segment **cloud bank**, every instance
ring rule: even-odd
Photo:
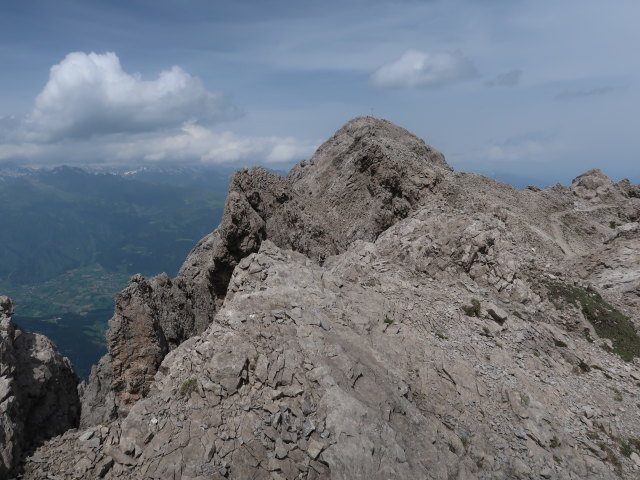
[[[223,94],[206,91],[200,80],[190,75],[177,66],[161,72],[156,80],[143,80],[139,74],[129,74],[124,71],[116,54],[111,52],[103,54],[74,52],[69,54],[58,64],[51,67],[49,79],[42,92],[36,97],[34,110],[25,119],[24,126],[28,140],[45,141],[54,141],[66,138],[87,138],[95,135],[153,131],[187,121],[210,123],[238,116],[238,110],[229,105]]]
[[[292,137],[266,136],[242,136],[229,131],[217,132],[210,128],[194,124],[187,124],[177,131],[102,137],[53,143],[8,143],[0,144],[0,161],[12,161],[34,165],[60,164],[58,163],[88,165],[103,164],[116,165],[120,164],[133,165],[152,163],[219,164],[253,165],[257,164],[286,165],[311,156],[317,147],[315,143],[305,142]]]
[[[478,73],[473,63],[460,52],[446,53],[429,53],[416,50],[409,50],[398,59],[381,67],[372,74],[370,81],[372,85],[382,88],[401,88],[434,87],[470,79],[477,77]]]
[[[207,90],[200,79],[192,76],[177,65],[161,72],[155,80],[145,80],[138,74],[124,72],[117,54],[110,52],[102,54],[73,52],[51,68],[48,82],[35,100],[33,110],[22,117],[10,116],[0,118],[0,160],[15,160],[26,163],[44,164],[57,162],[91,164],[98,163],[126,163],[174,161],[212,164],[237,162],[282,164],[296,161],[311,155],[316,146],[290,137],[269,137],[241,136],[228,131],[218,132],[214,130],[219,122],[237,118],[241,111],[229,103],[224,94]]]
[[[259,159],[264,162],[273,164],[289,162],[309,157],[315,149],[316,145],[305,143],[291,137],[251,137],[240,136],[230,132],[219,133],[205,127],[193,124],[188,124],[183,126],[179,132],[160,138],[153,137],[153,141],[146,137],[133,138],[125,142],[116,143],[111,145],[112,157],[121,161],[128,161],[139,159],[149,162],[156,162],[170,160],[174,160],[191,162],[195,161],[209,164],[241,162]]]

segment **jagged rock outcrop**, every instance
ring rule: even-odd
[[[98,414],[106,403],[109,423],[69,432],[48,442],[25,461],[24,479],[66,478],[397,479],[599,479],[637,478],[640,473],[640,402],[639,271],[637,267],[639,198],[630,182],[613,183],[597,170],[578,177],[571,186],[518,190],[482,176],[451,171],[441,155],[401,128],[369,116],[351,121],[318,150],[312,161],[295,167],[286,179],[259,169],[241,171],[233,178],[222,224],[192,250],[176,279],[135,277],[120,297],[110,328],[110,355],[102,361],[86,390],[112,401],[95,403]]]
[[[398,220],[404,218],[419,205],[427,202],[450,168],[441,154],[407,131],[387,121],[363,117],[351,121],[320,147],[309,164],[302,162],[285,178],[260,168],[238,172],[232,178],[222,221],[219,227],[197,245],[187,258],[176,279],[172,281],[164,275],[148,280],[136,275],[116,300],[116,310],[110,324],[108,338],[109,354],[93,372],[83,397],[82,426],[89,426],[126,414],[131,405],[146,395],[159,365],[167,352],[196,333],[200,333],[210,324],[223,301],[233,270],[241,259],[258,250],[265,237],[281,247],[293,249],[321,262],[326,258],[344,251],[355,240],[371,241]]]
[[[611,196],[621,195],[621,193],[610,179],[599,169],[592,169],[577,177],[573,181],[571,187],[573,193],[581,199],[593,201],[601,201]]]
[[[0,296],[0,478],[7,478],[18,464],[24,452],[51,438],[77,426],[80,414],[80,407],[77,389],[78,379],[73,370],[69,360],[58,353],[54,345],[44,336],[23,331],[12,322],[13,307],[9,297]]]

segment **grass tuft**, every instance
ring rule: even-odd
[[[560,282],[544,281],[551,300],[558,308],[562,308],[565,304],[570,304],[580,308],[584,316],[593,326],[596,332],[600,337],[610,339],[613,346],[612,352],[620,356],[623,360],[630,362],[636,357],[640,357],[640,337],[630,319],[603,299],[596,291],[590,288],[585,288],[567,285]]]
[[[183,381],[179,388],[178,393],[181,397],[186,397],[196,390],[197,386],[197,380],[194,378],[190,378]]]
[[[463,310],[466,315],[470,317],[480,317],[481,313],[481,304],[479,299],[473,298],[471,301],[471,305],[467,305],[462,307]]]

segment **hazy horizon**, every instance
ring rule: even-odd
[[[594,0],[543,4],[520,1],[352,1],[311,4],[281,0],[270,2],[168,1],[159,3],[140,0],[102,4],[65,0],[55,3],[32,0],[5,6],[0,23],[0,55],[4,68],[0,83],[0,160],[23,165],[102,165],[179,164],[263,165],[283,170],[312,155],[316,147],[350,119],[361,114],[385,118],[408,129],[442,152],[455,169],[566,183],[589,168],[600,168],[615,181],[625,177],[640,183],[639,140],[634,131],[640,94],[636,86],[640,66],[634,61],[640,3],[624,0],[606,7]]]

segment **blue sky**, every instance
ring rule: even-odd
[[[635,0],[542,2],[518,0],[367,1],[353,0],[314,2],[278,0],[220,2],[215,0],[27,1],[4,4],[0,15],[0,160],[32,165],[57,164],[133,164],[144,162],[263,164],[282,169],[312,155],[314,148],[352,117],[371,114],[386,118],[414,132],[445,154],[450,164],[461,170],[510,173],[547,182],[566,181],[590,168],[599,167],[614,179],[628,177],[640,183],[639,89],[640,2]]]

